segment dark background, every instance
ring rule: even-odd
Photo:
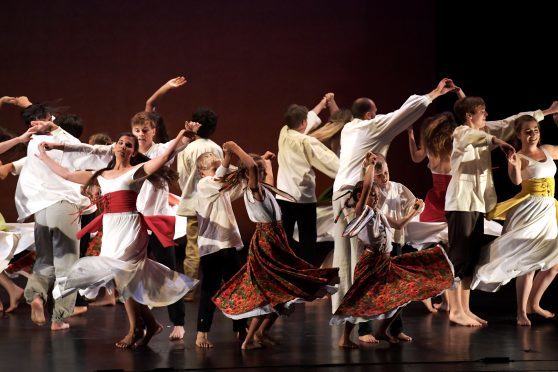
[[[103,131],[116,138],[120,132],[128,130],[130,116],[143,109],[145,101],[158,87],[174,76],[184,75],[189,79],[186,86],[167,95],[157,108],[166,120],[169,134],[173,135],[198,105],[210,107],[219,114],[219,127],[213,139],[218,143],[233,139],[250,152],[276,151],[283,113],[290,103],[300,103],[312,108],[327,91],[335,92],[338,105],[348,107],[356,97],[368,96],[374,99],[381,114],[394,110],[412,93],[422,94],[431,91],[442,77],[451,77],[469,95],[482,96],[486,101],[490,119],[499,119],[520,111],[547,108],[558,95],[557,80],[553,55],[556,42],[555,20],[557,7],[537,2],[490,11],[480,2],[385,2],[358,0],[350,1],[285,1],[263,2],[241,0],[237,1],[134,1],[40,2],[36,1],[3,3],[0,15],[0,95],[27,95],[34,102],[47,101],[82,116],[85,122],[84,142],[91,134]],[[405,184],[422,198],[432,183],[425,163],[416,165],[410,161],[405,133],[395,140],[388,155],[392,179]],[[13,201],[16,177],[0,182],[0,210],[9,222],[17,218]],[[24,131],[18,110],[5,106],[0,112],[0,125],[16,133]],[[450,109],[455,99],[453,95],[437,101],[426,114]],[[252,231],[242,207],[237,206],[238,220],[244,235]],[[543,134],[548,143],[557,137],[556,125],[545,122]],[[331,181],[321,175],[318,179],[318,193],[330,185]],[[513,192],[503,182],[499,189],[501,195]],[[18,155],[11,153],[0,157],[5,162]]]

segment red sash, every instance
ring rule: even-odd
[[[86,234],[98,231],[102,228],[102,218],[105,213],[113,213],[132,212],[137,211],[136,206],[137,193],[130,190],[121,190],[104,195],[101,200],[103,213],[99,215],[77,233],[77,238],[80,239]],[[175,216],[144,216],[138,212],[145,228],[151,230],[164,247],[170,247],[176,245],[172,238],[174,237],[175,220]]]

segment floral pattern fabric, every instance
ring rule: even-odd
[[[247,262],[234,277],[224,284],[213,298],[214,303],[227,315],[237,315],[247,313],[255,309],[267,306],[273,307],[276,311],[281,312],[282,305],[296,299],[311,301],[325,295],[327,286],[338,282],[338,269],[323,269],[317,268],[296,256],[288,244],[284,230],[280,222],[258,223],[250,244]]]

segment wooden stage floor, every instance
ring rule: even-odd
[[[342,350],[335,346],[342,327],[329,327],[330,309],[329,299],[299,306],[289,318],[279,319],[272,333],[281,340],[281,345],[259,350],[241,351],[232,332],[232,323],[217,312],[210,337],[216,347],[209,350],[198,350],[194,345],[197,303],[187,303],[186,334],[184,343],[168,341],[170,329],[166,309],[155,309],[155,315],[165,327],[164,331],[153,339],[148,347],[140,350],[117,350],[113,344],[126,332],[126,321],[123,306],[92,308],[85,314],[71,319],[71,330],[51,332],[47,326],[39,327],[30,322],[30,307],[22,303],[15,314],[5,315],[0,319],[0,371],[86,371],[109,370],[138,371],[162,370],[287,371],[307,370],[324,371],[459,371],[558,370],[558,334],[556,321],[537,320],[532,327],[516,327],[515,322],[515,297],[513,283],[497,294],[473,293],[473,308],[490,322],[488,326],[476,329],[449,325],[446,313],[429,314],[421,303],[413,303],[406,308],[404,314],[404,330],[415,338],[412,343],[389,346],[385,343],[371,346],[363,346],[357,350]],[[557,309],[556,288],[554,284],[548,289],[543,305],[551,309]],[[0,294],[6,304],[5,292]]]

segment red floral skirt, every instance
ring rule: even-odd
[[[436,296],[452,286],[454,280],[453,269],[444,251],[440,246],[390,258],[389,254],[374,252],[366,249],[359,260],[355,269],[355,280],[343,299],[341,304],[335,313],[336,316],[345,316],[369,318],[379,317],[412,301],[422,300]]]
[[[250,244],[247,262],[234,277],[224,284],[213,298],[213,302],[222,310],[225,315],[236,315],[243,314],[269,305],[278,311],[277,306],[296,299],[311,301],[326,294],[326,286],[338,283],[338,269],[323,269],[317,268],[296,256],[288,244],[284,230],[280,222],[272,223],[258,223]]]
[[[427,193],[425,200],[425,207],[419,218],[419,221],[424,222],[446,222],[445,213],[445,198],[448,186],[451,179],[451,175],[432,174],[433,186]]]
[[[99,256],[100,254],[102,242],[102,230],[99,230],[95,235],[90,241],[87,248],[85,256]]]

